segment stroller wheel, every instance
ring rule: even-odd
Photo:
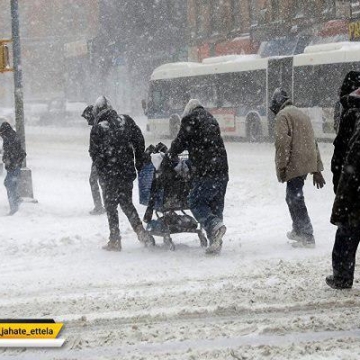
[[[199,230],[198,235],[200,242],[201,247],[206,248],[208,244],[208,241],[205,235],[200,231]]]
[[[175,246],[171,239],[170,235],[166,235],[163,237],[164,243],[164,244],[168,246],[170,251],[174,251],[175,250]]]

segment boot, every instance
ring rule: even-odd
[[[120,252],[122,248],[121,245],[121,239],[119,239],[114,241],[110,240],[105,246],[102,247],[103,250],[110,251],[115,251]]]
[[[212,236],[210,237],[210,241],[211,245],[206,249],[206,254],[213,254],[215,255],[220,253],[222,248],[222,239],[225,234],[227,229],[225,225],[221,225],[219,228],[214,231]]]
[[[106,211],[102,206],[98,206],[96,207],[88,213],[91,215],[100,215],[105,213]]]
[[[315,240],[313,235],[301,235],[299,240],[295,240],[297,241],[291,245],[295,248],[315,248]]]
[[[341,279],[336,277],[336,278],[332,275],[328,276],[327,276],[325,280],[327,285],[334,289],[338,289],[340,290],[347,289],[351,289],[353,284],[353,280],[347,279]]]
[[[146,246],[153,246],[155,245],[155,241],[153,237],[150,233],[145,230],[142,224],[139,224],[135,229],[135,231],[138,237],[138,240]]]

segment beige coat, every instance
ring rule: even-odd
[[[310,173],[319,172],[323,170],[323,166],[317,144],[315,140],[314,133],[310,118],[296,107],[288,100],[283,106],[277,115],[275,121],[275,144],[276,152],[275,159],[277,175],[279,182],[285,182],[296,177],[306,175]]]

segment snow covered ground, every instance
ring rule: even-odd
[[[89,129],[85,127],[76,129],[28,127],[26,131],[28,164],[32,171],[34,191],[38,204],[23,203],[19,212],[12,217],[6,217],[8,206],[4,187],[0,186],[0,275],[0,318],[52,318],[65,324],[61,336],[67,341],[62,349],[0,349],[0,359],[243,359],[360,359],[359,322],[360,295],[359,270],[352,291],[336,291],[325,286],[324,277],[331,273],[331,254],[335,229],[329,222],[333,198],[329,166],[333,144],[320,143],[325,168],[326,188],[315,190],[309,178],[305,187],[305,198],[314,227],[317,245],[315,249],[294,249],[284,235],[292,227],[285,201],[285,185],[277,183],[274,167],[274,149],[272,144],[226,143],[230,165],[230,182],[226,198],[225,221],[228,228],[221,257],[206,257],[195,234],[181,234],[173,236],[177,251],[171,252],[161,247],[162,240],[157,238],[159,246],[154,249],[143,248],[137,241],[124,215],[120,215],[124,251],[111,254],[100,249],[109,237],[106,216],[91,216],[87,213],[93,206],[88,181],[90,161],[87,151]],[[147,143],[157,143],[156,139],[148,136]],[[143,215],[145,208],[138,204],[139,214]],[[134,200],[137,204],[138,193],[135,185]]]

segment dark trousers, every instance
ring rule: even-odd
[[[19,206],[19,198],[18,193],[17,191],[20,178],[20,168],[16,168],[15,170],[8,170],[4,181],[4,185],[7,191],[7,194],[11,212],[17,211]]]
[[[124,213],[127,217],[133,229],[135,230],[137,226],[142,225],[142,223],[140,219],[136,209],[133,204],[132,199],[132,195],[133,183],[121,183],[114,181],[105,180],[104,182],[105,196],[104,200],[106,209],[110,232],[110,241],[115,241],[120,239],[119,221],[118,212],[118,204]]]
[[[352,283],[354,276],[355,265],[356,255],[357,248],[360,240],[360,226],[356,227],[344,226],[343,225],[338,227],[336,234],[335,241],[332,254],[332,260],[333,274],[336,279],[343,281],[350,281],[352,285]]]
[[[304,198],[303,189],[305,177],[297,177],[287,181],[286,196],[286,200],[292,220],[293,229],[297,234],[302,235],[313,235],[313,228],[309,217]]]
[[[100,181],[97,169],[94,163],[92,163],[90,176],[89,179],[90,186],[95,208],[101,208],[102,206],[102,202],[100,189],[102,189],[102,186],[99,186],[100,182]],[[104,199],[104,195],[103,193],[103,197]]]
[[[228,182],[228,178],[222,179],[205,178],[203,179],[193,181],[192,188],[189,195],[188,201],[190,210],[191,210],[196,220],[202,225],[206,232],[208,237],[212,237],[212,229],[223,220],[224,200]]]

